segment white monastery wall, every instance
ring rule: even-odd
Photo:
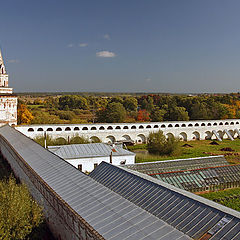
[[[34,138],[38,136],[44,136],[45,132],[54,139],[61,138],[68,139],[75,136],[81,136],[89,138],[97,137],[103,142],[111,142],[123,140],[132,140],[137,143],[145,142],[150,132],[155,132],[161,129],[166,136],[170,134],[181,139],[186,141],[200,139],[198,140],[211,139],[216,139],[216,135],[212,132],[216,131],[218,135],[221,139],[225,139],[229,137],[225,131],[227,131],[234,138],[239,137],[240,125],[240,119],[229,119],[225,120],[209,120],[187,121],[163,122],[130,123],[109,123],[99,124],[101,123],[93,124],[67,124],[45,125],[26,125],[18,126],[15,128],[30,138]]]

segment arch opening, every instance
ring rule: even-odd
[[[192,134],[192,139],[195,140],[200,140],[200,133],[196,131],[195,130]]]
[[[137,137],[136,141],[139,145],[140,144],[146,143],[146,139],[145,135],[141,134],[140,133]]]
[[[185,132],[181,132],[179,135],[179,140],[182,141],[187,141],[187,134]]]
[[[110,135],[106,137],[106,142],[110,144],[114,143],[116,140],[114,136]]]

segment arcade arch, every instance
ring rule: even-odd
[[[187,134],[185,132],[181,132],[179,135],[179,140],[182,141],[187,141]]]
[[[101,141],[97,136],[94,136],[90,137],[91,144],[92,143],[100,143]]]
[[[174,135],[171,133],[167,133],[166,136],[166,138],[170,138],[168,137],[173,138],[174,138]]]
[[[136,142],[139,143],[146,143],[146,139],[145,135],[141,134],[137,135],[137,137]]]
[[[112,142],[113,144],[116,140],[114,136],[110,135],[106,137],[106,141],[111,144]]]
[[[131,141],[131,137],[128,135],[123,135],[122,138],[124,140]]]
[[[200,133],[196,131],[195,130],[192,134],[192,139],[195,140],[200,140]]]
[[[211,139],[213,134],[211,133],[213,132],[207,131],[205,133],[205,138],[206,140],[210,140]]]

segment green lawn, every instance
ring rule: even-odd
[[[233,188],[235,189],[230,189],[217,192],[206,193],[204,194],[200,194],[200,196],[214,201],[230,208],[240,211],[240,188]]]
[[[236,139],[233,141],[228,140],[224,140],[221,142],[216,142],[220,145],[213,145],[209,144],[213,141],[209,140],[195,141],[181,142],[179,143],[180,147],[179,146],[180,150],[172,156],[158,156],[154,155],[146,154],[146,145],[140,145],[137,147],[133,148],[129,148],[129,150],[131,150],[136,151],[137,155],[136,156],[136,162],[138,163],[142,162],[155,161],[174,159],[180,158],[181,159],[187,158],[202,157],[212,155],[223,155],[225,154],[226,159],[232,164],[236,164],[236,163],[240,164],[240,139]],[[235,151],[233,152],[229,152],[219,150],[225,147],[231,148]],[[183,147],[184,144],[188,144],[192,146],[193,147]]]

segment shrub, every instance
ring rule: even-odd
[[[82,136],[76,136],[70,139],[70,144],[83,144],[90,143],[89,139]]]
[[[32,198],[26,186],[22,184],[17,184],[14,178],[10,176],[9,180],[0,181],[0,239],[26,239],[27,235],[31,233],[34,228],[39,226],[43,221],[42,214],[42,210]]]
[[[149,134],[147,146],[148,151],[150,154],[167,155],[173,154],[178,148],[178,140],[171,136],[170,136],[167,138],[166,138],[161,130],[155,133],[153,132]]]

